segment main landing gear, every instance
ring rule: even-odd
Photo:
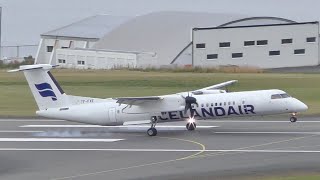
[[[291,117],[290,118],[290,122],[294,123],[295,122],[297,121],[296,113],[292,113]]]
[[[195,130],[196,126],[197,125],[193,122],[188,122],[186,125],[186,129],[190,131],[191,131]]]
[[[157,129],[155,127],[157,123],[157,118],[155,117],[151,117],[151,127],[147,130],[147,134],[150,136],[156,136],[157,134]]]

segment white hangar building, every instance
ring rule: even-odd
[[[299,23],[288,19],[273,17],[247,17],[231,14],[196,13],[192,12],[159,12],[133,17],[119,17],[107,15],[97,15],[58,29],[42,34],[36,59],[36,63],[48,63],[68,68],[101,69],[106,69],[126,67],[135,68],[158,67],[177,67],[192,66],[210,67],[231,65],[240,66],[249,66],[263,68],[294,67],[301,66],[313,66],[319,64],[319,26],[318,22],[303,22]]]

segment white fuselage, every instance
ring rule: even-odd
[[[164,122],[184,120],[190,117],[189,116],[190,112],[184,113],[184,100],[180,94],[165,95],[162,101],[154,102],[149,102],[139,105],[118,104],[116,100],[108,99],[99,102],[91,101],[86,101],[82,104],[59,108],[49,108],[45,110],[36,111],[38,115],[51,118],[63,119],[83,123],[101,125],[109,125],[122,124],[126,122],[149,120],[153,117],[157,118],[158,122]],[[211,94],[191,95],[197,99],[198,106],[194,104],[192,108],[194,112],[194,118],[199,120],[206,119],[211,119],[231,117],[266,115],[288,113],[293,113],[307,110],[307,105],[292,97],[288,97],[272,99],[271,96],[286,93],[280,90],[261,90],[259,91],[249,91]]]

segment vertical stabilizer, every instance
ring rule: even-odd
[[[54,66],[47,64],[38,64],[34,65],[30,65],[20,66],[20,68],[16,70],[12,70],[8,72],[12,72],[23,71],[28,83],[32,93],[40,110],[45,110],[43,109],[62,107],[67,105],[68,104],[68,100],[67,96],[62,89],[50,72],[50,71]]]

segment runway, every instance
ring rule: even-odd
[[[50,179],[54,180],[71,179],[171,179],[226,179],[240,179],[300,173],[315,173],[320,172],[320,117],[301,117],[297,123],[290,123],[288,118],[257,118],[245,119],[198,121],[196,131],[191,132],[186,130],[184,122],[157,124],[158,136],[150,137],[146,135],[147,125],[114,127],[105,127],[79,124],[58,120],[34,119],[0,119],[0,173],[1,179],[13,180],[18,179]]]

